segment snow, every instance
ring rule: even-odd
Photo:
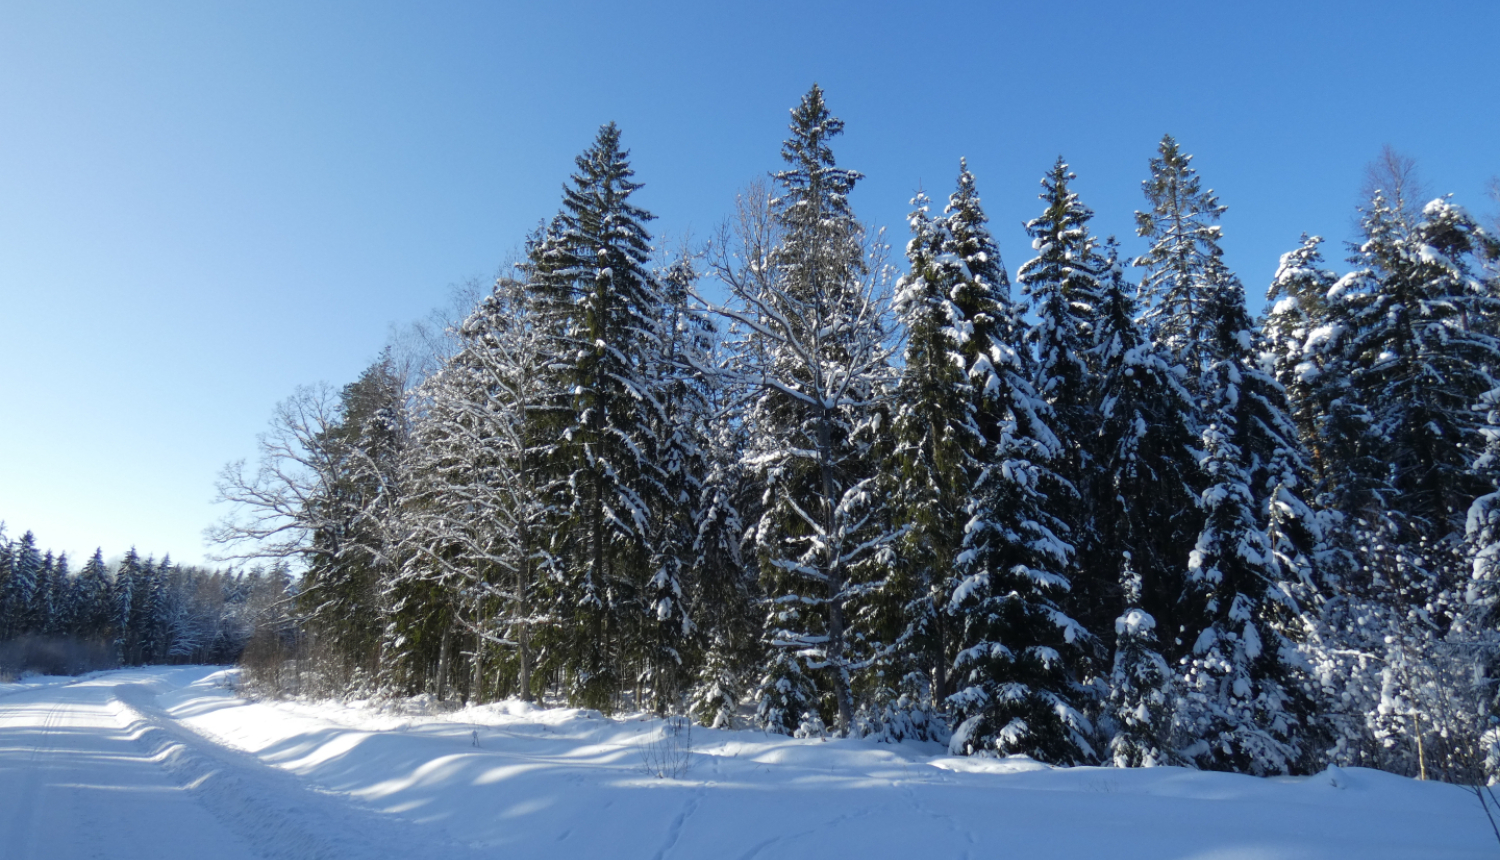
[[[1026,758],[951,757],[941,745],[793,738],[692,727],[690,768],[677,779],[649,776],[642,752],[662,739],[663,721],[638,715],[611,719],[594,712],[509,702],[450,710],[426,698],[393,705],[247,701],[225,686],[232,674],[209,666],[128,670],[9,691],[0,696],[0,845],[5,858],[403,857],[610,858],[1048,857],[1053,858],[1476,858],[1495,854],[1496,838],[1471,792],[1362,769],[1331,769],[1313,777],[1268,779],[1179,769],[1054,768]]]

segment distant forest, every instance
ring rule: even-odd
[[[946,202],[914,199],[903,260],[853,214],[849,196],[862,174],[837,165],[832,145],[844,130],[815,86],[792,112],[780,170],[742,193],[724,227],[704,245],[667,254],[654,247],[618,127],[607,124],[577,161],[557,214],[527,238],[522,262],[495,282],[425,362],[390,350],[345,388],[303,388],[276,410],[258,464],[231,463],[218,486],[234,512],[213,533],[229,554],[296,564],[294,616],[246,656],[261,682],[290,694],[417,695],[480,702],[511,696],[598,709],[688,713],[706,726],[754,726],[769,732],[940,741],[956,755],[1026,755],[1055,764],[1175,765],[1258,774],[1308,773],[1335,762],[1472,782],[1500,774],[1500,494],[1500,242],[1451,198],[1422,199],[1412,162],[1388,150],[1375,165],[1345,270],[1331,269],[1323,239],[1309,235],[1283,256],[1258,320],[1221,252],[1221,204],[1171,135],[1149,160],[1137,230],[1150,249],[1132,260],[1095,233],[1063,159],[1045,170],[1023,264],[1008,272],[965,163]],[[122,634],[135,609],[112,627],[122,661],[173,646],[153,633]]]
[[[172,564],[170,557],[141,559],[133,548],[114,565],[107,565],[100,549],[78,570],[72,571],[66,555],[41,550],[31,531],[11,541],[0,522],[0,675],[15,676],[25,672],[66,675],[126,665],[182,663],[228,663],[237,660],[258,628],[276,632],[288,623],[291,577],[285,564],[254,568],[244,573]]]

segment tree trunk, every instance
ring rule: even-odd
[[[531,654],[529,644],[529,628],[523,626],[520,632],[519,643],[520,669],[520,696],[522,700],[529,703],[533,701],[533,696],[531,688]]]
[[[451,641],[452,623],[447,623],[444,627],[442,637],[440,641],[440,647],[435,688],[435,695],[438,700],[444,700],[446,696],[446,685]]]
[[[819,457],[823,492],[824,520],[825,534],[833,553],[829,561],[828,580],[828,633],[829,637],[827,658],[833,673],[833,682],[838,711],[838,734],[846,737],[852,723],[852,697],[847,678],[844,656],[844,633],[845,623],[842,600],[843,572],[838,557],[839,548],[832,538],[837,525],[835,486],[831,457],[832,441],[829,429],[831,421],[827,408],[823,405],[818,428]]]

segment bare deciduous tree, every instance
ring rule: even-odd
[[[1430,197],[1428,186],[1421,175],[1416,159],[1401,152],[1386,143],[1378,156],[1366,165],[1360,191],[1360,203],[1363,207],[1379,193],[1395,213],[1396,221],[1404,234],[1409,234],[1421,219],[1423,207]]]

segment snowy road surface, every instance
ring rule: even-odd
[[[1417,782],[1367,770],[1334,770],[1309,778],[1268,780],[1179,770],[1052,769],[1021,759],[980,761],[945,757],[935,746],[803,741],[760,734],[693,729],[691,768],[678,779],[657,779],[643,769],[643,748],[662,737],[660,720],[607,718],[574,709],[538,709],[514,701],[438,714],[411,704],[402,708],[250,702],[233,697],[212,667],[121,670],[49,686],[0,689],[0,858],[215,858],[602,858],[768,860],[772,858],[1244,858],[1480,858],[1500,855],[1500,846],[1474,795],[1452,786]]]

